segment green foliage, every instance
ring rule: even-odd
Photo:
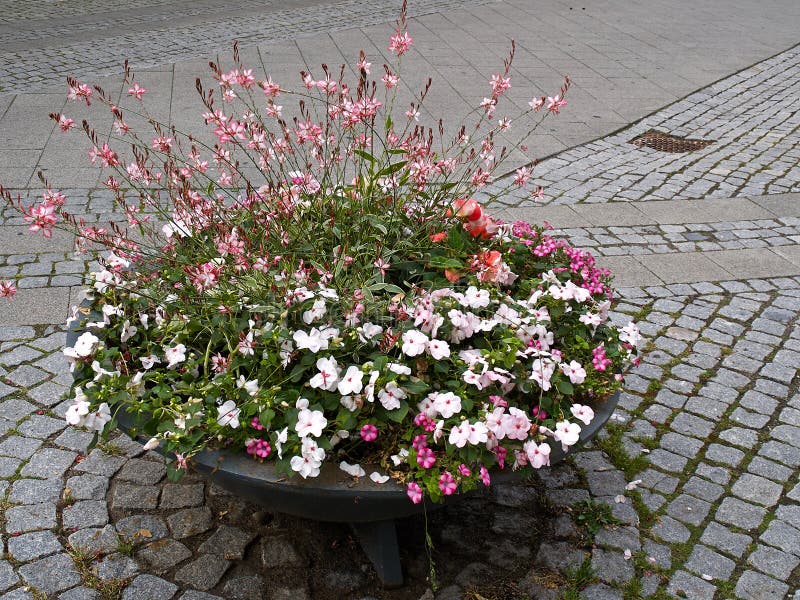
[[[613,516],[612,508],[609,504],[596,502],[591,499],[586,499],[572,505],[573,517],[577,525],[584,527],[592,537],[598,533],[603,527],[611,525],[616,525],[620,523],[618,519]]]

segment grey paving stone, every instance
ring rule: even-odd
[[[53,594],[70,588],[79,584],[81,580],[72,560],[68,555],[63,553],[47,557],[20,567],[19,572],[23,579],[30,585],[48,594]]]
[[[8,538],[8,551],[17,561],[24,562],[28,562],[63,550],[60,542],[53,532],[49,531],[41,531],[31,533],[14,536]]]
[[[762,534],[759,539],[766,543],[776,547],[784,551],[800,557],[800,530],[782,520],[776,519],[769,523],[766,529]]]
[[[56,438],[53,443],[58,446],[77,452],[83,455],[87,452],[88,448],[93,438],[93,433],[69,427]]]
[[[65,396],[69,392],[68,387],[54,380],[51,380],[34,387],[28,391],[28,397],[40,404],[47,407],[52,407],[59,403]]]
[[[22,461],[18,459],[7,457],[0,457],[0,477],[6,478],[14,475],[17,471]]]
[[[587,474],[587,481],[590,489],[590,493],[595,496],[609,496],[624,493],[625,487],[627,483],[623,473],[615,470],[616,471],[589,471]]]
[[[765,478],[747,473],[745,473],[735,482],[732,488],[733,494],[745,500],[768,507],[776,504],[781,496],[783,490],[782,486]]]
[[[44,529],[53,529],[56,525],[56,516],[55,505],[52,503],[41,503],[31,505],[15,506],[6,510],[6,530],[10,533],[21,533]]]
[[[585,588],[581,593],[581,598],[584,600],[622,600],[623,596],[619,591],[607,585],[600,583],[596,583]]]
[[[97,500],[104,499],[108,488],[109,480],[105,477],[87,474],[70,477],[66,483],[66,487],[73,498],[79,500]]]
[[[661,516],[658,523],[652,528],[652,532],[655,536],[664,541],[670,543],[679,543],[686,542],[690,536],[690,532],[683,524],[668,516]]]
[[[144,546],[141,551],[137,554],[137,558],[146,562],[151,572],[160,575],[172,569],[192,556],[192,552],[183,544],[171,539],[167,538],[152,542]]]
[[[736,468],[744,458],[745,454],[740,450],[719,444],[713,443],[708,446],[705,456],[707,460],[725,464]]]
[[[195,590],[188,590],[180,596],[179,600],[226,600],[219,596],[213,595],[208,593]],[[229,582],[226,582],[225,587],[223,591],[227,590]],[[257,597],[262,597],[260,596],[254,596]]]
[[[251,598],[257,598],[264,597],[265,593],[265,584],[262,577],[255,575],[243,575],[229,578],[224,584],[222,592],[226,598],[233,600],[248,600]],[[354,591],[363,584],[363,575],[353,572],[349,573],[331,572],[325,581],[327,587],[344,591]],[[341,582],[335,581],[342,578]]]
[[[71,547],[76,549],[80,548],[91,553],[106,554],[110,553],[118,549],[119,545],[119,538],[113,525],[109,524],[101,528],[85,528],[70,534],[68,538],[68,542]]]
[[[729,578],[736,566],[734,561],[721,555],[702,545],[696,545],[684,566],[691,571],[701,576],[706,575],[718,580],[725,581]]]
[[[790,589],[786,584],[779,582],[772,578],[754,571],[745,571],[738,580],[735,590],[737,596],[746,600],[765,600],[768,598],[783,598]]]
[[[230,566],[230,561],[224,559],[219,556],[205,554],[200,556],[192,562],[185,565],[178,570],[175,575],[175,581],[185,586],[190,586],[200,590],[206,591],[214,587],[220,580]]]
[[[664,569],[670,569],[672,564],[672,553],[670,548],[666,545],[659,544],[649,539],[644,539],[643,549],[647,557],[649,562]],[[654,562],[649,559],[654,559]]]
[[[112,502],[112,508],[117,509],[155,509],[158,505],[158,501],[160,489],[156,486],[146,486],[122,483],[118,483],[114,490]]]
[[[641,544],[638,530],[634,527],[617,527],[615,528],[605,528],[601,530],[596,534],[594,539],[596,544],[600,546],[606,546],[623,550],[628,549],[635,552],[641,549]]]
[[[191,508],[178,511],[168,516],[167,521],[171,532],[176,539],[182,539],[203,533],[209,530],[213,525],[213,519],[211,511],[208,507],[203,507],[199,508]]]
[[[127,539],[140,542],[146,542],[159,540],[167,537],[169,533],[166,525],[160,517],[149,515],[134,515],[121,519],[116,524],[117,531]]]
[[[696,497],[709,502],[713,502],[723,495],[725,491],[721,485],[709,481],[697,476],[693,476],[683,485],[683,491]]]
[[[800,563],[800,558],[791,554],[786,553],[769,546],[760,546],[748,557],[748,563],[756,568],[760,571],[776,578],[781,581],[787,581],[794,570]]]
[[[748,471],[754,474],[768,478],[778,482],[784,482],[790,478],[792,474],[792,470],[773,461],[757,456],[750,461],[747,467]]]
[[[701,541],[714,547],[732,556],[739,558],[742,556],[752,541],[750,537],[744,534],[732,532],[731,530],[717,523],[712,521],[705,528],[701,537]]]
[[[110,477],[116,473],[127,461],[127,459],[119,456],[107,455],[95,447],[83,461],[76,465],[75,470],[81,472]]]
[[[667,513],[671,516],[680,521],[693,525],[700,525],[705,519],[712,505],[708,502],[685,494],[681,494],[670,503],[667,508]]]
[[[43,415],[34,415],[17,427],[19,432],[25,436],[34,438],[45,439],[68,426],[63,420],[57,419]]]
[[[93,569],[99,578],[105,580],[123,580],[131,578],[139,573],[139,568],[136,561],[126,556],[115,554],[107,557],[102,561],[94,565]]]
[[[686,458],[659,448],[650,452],[649,458],[651,465],[673,473],[682,473],[688,461]]]
[[[199,553],[220,555],[229,560],[239,560],[243,558],[246,547],[255,537],[255,532],[246,532],[238,528],[225,525],[221,525],[198,549]]]
[[[710,583],[692,575],[684,571],[678,571],[673,574],[667,587],[667,592],[676,597],[692,598],[698,600],[713,600],[716,591],[716,587]]]
[[[22,459],[29,459],[41,445],[43,441],[33,438],[25,437],[17,435],[11,435],[0,443],[0,455],[10,457]]]
[[[63,488],[63,482],[58,479],[43,480],[25,479],[19,479],[12,484],[9,496],[9,501],[18,504],[36,504],[46,502],[55,503],[59,501]]]
[[[64,527],[68,529],[79,529],[99,527],[103,527],[108,524],[109,518],[107,506],[105,500],[80,500],[63,510],[62,519]]]
[[[32,456],[30,461],[24,466],[20,472],[23,476],[46,478],[54,478],[61,477],[64,473],[73,463],[77,455],[73,452],[50,448],[44,448],[39,450]]]
[[[703,446],[703,441],[676,433],[670,433],[663,434],[659,440],[661,448],[688,458],[693,458],[699,453]]]
[[[287,540],[281,537],[270,537],[262,537],[260,550],[262,566],[285,567],[300,562],[300,557],[292,544]],[[556,542],[551,545],[552,552],[560,555],[561,564],[553,563],[555,556],[549,552],[539,552],[534,563],[555,570],[580,566],[586,556],[584,552],[577,550],[567,542]]]
[[[800,467],[800,448],[779,442],[773,441],[768,441],[759,448],[758,454],[764,457],[772,459],[795,469]]]
[[[184,508],[200,506],[204,500],[204,483],[190,484],[178,484],[168,483],[163,485],[160,504],[161,508]]]
[[[141,459],[132,459],[125,464],[117,475],[118,481],[126,481],[141,485],[147,485],[151,486],[157,484],[166,474],[166,468],[163,461],[159,462]]]
[[[95,590],[82,586],[78,586],[63,593],[58,596],[58,600],[100,600],[100,594]]]
[[[35,406],[20,398],[12,398],[0,402],[0,418],[6,419],[13,422],[17,422],[24,417],[34,413],[37,409]]]
[[[625,583],[634,577],[634,568],[630,561],[625,559],[622,552],[593,549],[591,563],[593,569],[599,574],[601,578],[610,583]]]
[[[122,600],[167,600],[173,597],[178,590],[178,586],[163,579],[151,575],[143,574],[136,577],[128,587],[123,591]]]
[[[0,594],[19,582],[19,577],[12,566],[4,560],[0,560]]]
[[[717,511],[716,518],[720,521],[740,528],[744,530],[748,530],[757,528],[763,520],[766,514],[766,509],[731,497],[724,498]]]
[[[721,432],[719,438],[724,441],[743,448],[750,449],[754,448],[758,443],[758,435],[756,431],[739,427],[732,427]]]

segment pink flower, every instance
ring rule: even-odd
[[[77,100],[79,98],[84,100],[89,107],[93,91],[87,84],[81,84],[77,82],[69,83],[69,88],[67,98],[71,101]]]
[[[66,117],[65,115],[61,114],[58,119],[58,124],[61,130],[66,133],[67,132],[74,127],[74,121],[70,118]]]
[[[448,496],[454,494],[457,488],[457,484],[453,476],[450,472],[446,471],[440,476],[438,484],[439,488],[445,496]]]
[[[17,289],[15,285],[12,281],[8,280],[0,281],[0,298],[4,298],[13,299]]]
[[[594,369],[600,372],[604,372],[612,364],[611,360],[607,358],[604,346],[605,345],[601,344],[592,350],[593,357],[592,362]]]
[[[422,467],[426,469],[432,468],[436,461],[435,456],[433,452],[430,448],[425,447],[418,450],[416,459],[418,464]]]
[[[55,212],[55,208],[53,204],[44,202],[31,208],[28,213],[24,217],[25,221],[31,223],[28,229],[32,232],[42,231],[44,237],[48,238],[52,237],[52,231],[57,219]]]
[[[372,424],[366,424],[362,426],[360,432],[360,436],[367,442],[371,442],[377,439],[378,435],[378,430],[376,426]]]
[[[407,486],[407,494],[410,499],[414,504],[418,504],[422,502],[422,490],[420,486],[415,482],[410,482]]]
[[[483,466],[481,466],[480,469],[480,476],[483,484],[488,487],[491,483],[491,481],[489,473],[487,469]]]
[[[458,466],[458,471],[461,476],[467,477],[471,476],[471,470],[463,463]]]
[[[128,94],[138,100],[141,100],[143,96],[147,91],[147,89],[137,83],[133,83],[135,84],[128,90]]]
[[[558,114],[561,107],[567,104],[567,100],[563,99],[558,95],[547,98],[548,105],[547,106],[547,110],[548,110],[555,114]]]
[[[256,429],[260,431],[264,429],[264,427],[260,422],[259,418],[258,417],[254,417],[251,421],[251,426]]]
[[[271,452],[271,446],[267,440],[255,439],[249,442],[246,447],[247,453],[259,458],[267,458]]]
[[[413,43],[413,39],[409,36],[407,32],[402,32],[398,29],[397,33],[390,37],[390,44],[388,49],[400,56],[406,52]]]
[[[423,434],[415,436],[412,442],[412,447],[418,451],[422,450],[422,449],[427,447],[428,442],[427,435]]]

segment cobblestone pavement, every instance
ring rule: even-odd
[[[270,514],[192,476],[176,485],[166,481],[162,458],[121,436],[88,451],[91,434],[65,426],[63,416],[70,375],[60,351],[65,339],[60,323],[89,264],[72,256],[68,236],[46,242],[26,235],[18,216],[0,212],[0,278],[19,279],[17,301],[0,306],[0,600],[173,599],[177,600],[338,598],[404,600],[682,599],[800,600],[800,216],[798,186],[800,52],[794,48],[700,91],[615,135],[577,148],[541,163],[538,172],[552,206],[513,208],[525,218],[547,219],[575,244],[592,249],[619,274],[622,287],[614,318],[635,318],[649,341],[641,366],[628,375],[619,408],[601,439],[565,464],[527,481],[504,485],[428,516],[439,590],[431,591],[422,518],[405,519],[400,527],[406,588],[383,591],[348,529]],[[45,62],[3,71],[2,62],[50,9],[26,0],[0,15],[0,76],[18,91],[45,81],[64,66],[47,45],[53,31],[43,26],[30,42]],[[507,9],[498,3],[495,19],[485,7],[463,9],[480,23],[442,29],[443,49],[436,44],[436,26],[458,17],[437,16],[425,24],[431,36],[418,38],[441,64],[457,62],[458,39],[466,29],[498,56],[500,44],[492,38]],[[105,2],[57,3],[69,52],[82,53],[101,71],[113,68],[92,44],[76,40],[93,32],[85,15],[104,11]],[[157,35],[175,35],[176,45],[156,45],[159,61],[182,55],[193,35],[221,41],[234,19],[248,19],[254,2],[230,2],[229,22],[209,20],[209,30],[173,22]],[[627,145],[628,140],[651,127],[682,135],[716,139],[707,149],[684,155],[668,155]],[[549,34],[576,31],[590,19],[597,21],[596,52],[624,56],[608,42],[619,29],[597,16],[569,15],[543,11]],[[662,106],[682,84],[713,80],[706,71],[677,84],[674,71],[660,89],[641,78],[663,70],[654,58],[625,64],[632,88],[647,88]],[[107,218],[113,207],[109,195],[77,181],[67,193],[69,207],[90,220]],[[0,168],[32,158],[31,169],[40,163],[44,141],[35,152],[14,146],[0,121],[7,149],[0,152]],[[134,31],[157,23],[165,2],[152,0],[137,4],[151,12],[131,24],[130,48],[149,52]],[[627,88],[605,98],[622,125],[641,116],[645,101],[626,112]],[[347,26],[362,23],[365,7],[346,2],[334,6]],[[688,23],[720,9],[713,3],[677,12]],[[716,25],[733,36],[744,3],[731,3],[730,19]],[[28,97],[20,95],[0,110],[29,117]],[[187,23],[212,5],[203,1],[178,9]],[[662,4],[643,1],[627,10],[655,18]],[[749,9],[753,24],[781,3],[767,1]],[[740,64],[743,57],[721,52],[709,63]],[[543,57],[559,67],[564,59],[561,49]],[[37,194],[27,183],[30,169],[19,177],[24,193]],[[30,27],[15,32],[10,22],[31,18]],[[308,7],[325,20],[332,5]],[[682,57],[692,46],[686,40],[673,49]],[[465,69],[462,78],[474,86],[475,72]],[[518,11],[536,11],[519,3],[503,3]],[[578,84],[572,102],[586,97]],[[640,28],[625,43],[645,37]],[[587,43],[567,59],[587,53]],[[435,10],[457,5],[444,0]]]
[[[785,193],[800,191],[800,112],[797,99],[800,95],[800,47],[796,47],[705,88],[613,135],[569,150],[539,164],[535,172],[537,182],[545,188],[545,202],[563,204],[721,198]],[[671,153],[634,145],[629,141],[651,129],[677,136],[715,141],[706,148],[686,153]],[[522,200],[507,196],[506,202],[519,204]]]

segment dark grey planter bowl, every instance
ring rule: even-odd
[[[394,521],[456,502],[466,494],[458,494],[447,497],[444,503],[425,502],[414,505],[408,498],[405,487],[391,481],[384,484],[376,484],[366,477],[356,479],[347,475],[332,463],[325,463],[318,477],[309,479],[277,473],[272,462],[258,462],[242,451],[230,452],[214,450],[206,450],[192,457],[192,465],[206,478],[243,499],[262,505],[271,511],[319,521],[350,523],[385,586],[392,587],[402,585],[403,580],[399,557]],[[576,448],[593,439],[610,419],[619,399],[619,392],[594,407],[595,419],[582,430]],[[508,469],[491,472],[492,482],[504,482],[518,478],[519,474]],[[117,416],[120,428],[127,433],[135,433],[133,417],[121,411]],[[67,333],[66,345],[72,347],[83,330],[82,325],[75,320]],[[564,461],[565,455],[559,443],[551,444],[551,466]],[[365,465],[366,473],[372,472]]]

